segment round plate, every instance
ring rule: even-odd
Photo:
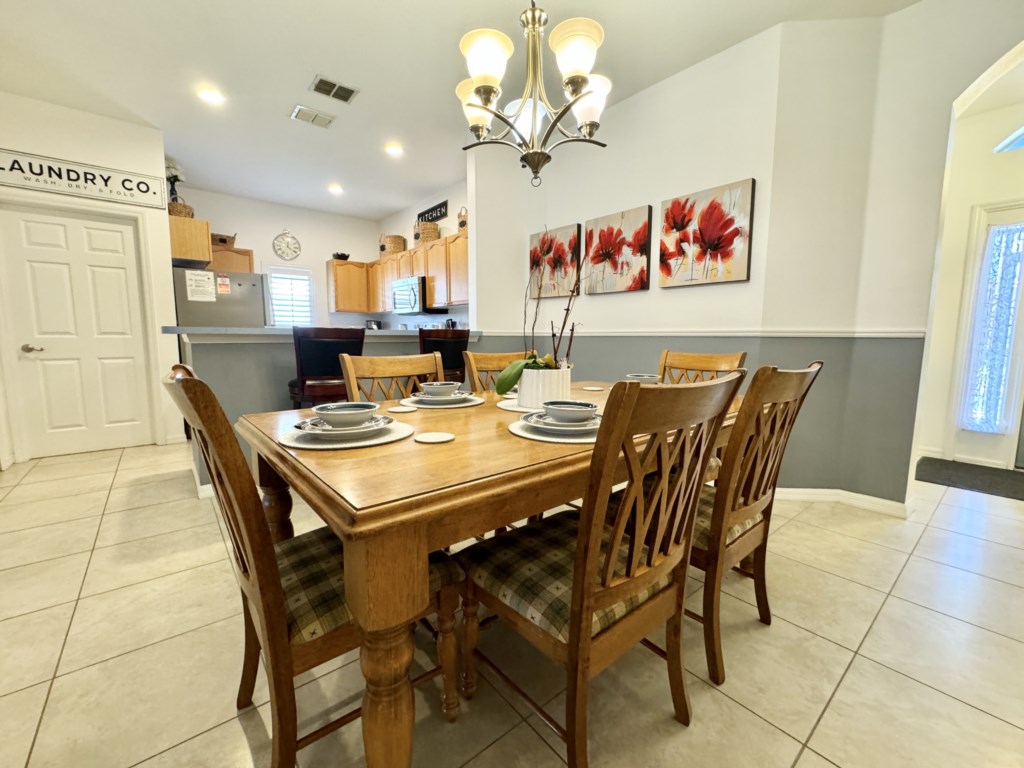
[[[558,434],[546,433],[539,429],[532,427],[520,420],[516,420],[508,425],[508,432],[519,437],[540,442],[574,444],[595,444],[597,437],[597,431],[583,434]]]
[[[472,394],[464,391],[458,391],[448,395],[431,395],[421,392],[416,393],[413,397],[418,400],[433,404],[450,403],[460,402],[468,397]]]
[[[301,421],[295,425],[295,429],[303,433],[332,440],[361,438],[373,435],[389,426],[394,421],[390,416],[377,415],[366,424],[353,427],[332,427],[318,418]]]
[[[443,432],[427,432],[414,435],[414,440],[419,443],[434,444],[450,442],[455,439],[455,434]]]
[[[537,429],[554,434],[575,435],[587,434],[595,431],[600,427],[601,419],[599,415],[587,422],[581,423],[572,423],[560,422],[552,419],[544,413],[526,413],[520,420]]]
[[[395,406],[388,408],[388,412],[395,413],[408,413],[416,411],[418,409],[414,406],[403,406]]]
[[[497,407],[503,410],[523,413],[542,412],[542,407],[532,408],[518,405],[518,399],[508,399],[497,402]]]
[[[446,409],[470,407],[481,405],[487,402],[483,399],[474,395],[470,395],[465,398],[456,401],[434,402],[440,398],[406,398],[399,401],[400,405],[407,406],[414,406],[425,410],[436,409]]]
[[[277,442],[287,447],[306,450],[345,450],[385,444],[401,440],[413,435],[415,430],[411,425],[400,422],[394,422],[375,434],[356,438],[330,438],[294,429],[280,436]]]

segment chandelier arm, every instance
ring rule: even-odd
[[[590,90],[582,93],[568,102],[552,116],[550,124],[546,130],[540,145],[542,147],[546,147],[547,143],[555,129],[558,128],[562,134],[570,138],[575,138],[560,126],[560,122],[577,102],[582,98],[590,94]]]
[[[518,116],[518,111],[513,115],[511,119],[501,112],[479,104],[474,104],[472,108],[483,110],[496,117],[507,125],[507,129],[498,136],[492,139],[487,139],[487,141],[499,141],[505,137],[511,130],[525,146],[529,143],[516,128],[513,121],[516,116]]]
[[[578,142],[587,143],[595,145],[603,148],[607,146],[606,144],[600,141],[582,137],[569,137],[571,138],[562,139],[546,149],[549,154],[554,149],[564,144]]]
[[[502,145],[507,146],[522,154],[522,146],[509,141],[496,139],[486,139],[486,140],[474,142],[463,147],[462,150],[469,150],[477,147],[489,145]]]

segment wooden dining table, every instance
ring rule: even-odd
[[[428,554],[584,496],[593,444],[542,443],[512,435],[507,427],[523,415],[496,407],[504,398],[490,391],[482,405],[458,408],[421,408],[413,412],[392,414],[395,419],[415,427],[416,432],[448,432],[455,436],[451,442],[424,445],[411,438],[377,446],[339,450],[300,450],[282,446],[277,440],[312,412],[303,410],[243,415],[234,426],[252,448],[258,485],[263,492],[264,509],[276,540],[292,537],[291,490],[303,498],[344,543],[344,577],[347,602],[364,635],[359,664],[365,679],[362,720],[366,762],[369,768],[400,768],[411,764],[415,705],[409,675],[414,650],[409,623],[429,605]],[[572,397],[604,406],[611,384],[581,381],[572,386]],[[381,403],[381,413],[398,403]],[[586,391],[585,386],[602,387],[601,391]]]

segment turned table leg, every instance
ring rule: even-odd
[[[263,493],[262,503],[270,528],[272,538],[275,543],[295,536],[290,516],[293,506],[293,502],[288,484],[280,476],[265,460],[262,456],[257,456],[257,483]]]
[[[360,653],[360,664],[365,680],[365,690],[363,700],[362,728],[368,768],[390,768],[411,765],[414,719],[415,715],[413,693],[409,675],[414,649],[409,624],[404,624],[391,629],[366,633]]]

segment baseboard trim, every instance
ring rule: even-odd
[[[215,498],[214,490],[212,484],[197,484],[197,490],[198,498]]]
[[[905,503],[879,498],[838,489],[796,488],[780,488],[776,490],[775,497],[781,501],[806,501],[840,503],[859,508],[884,514],[903,519],[907,519],[907,509]]]

